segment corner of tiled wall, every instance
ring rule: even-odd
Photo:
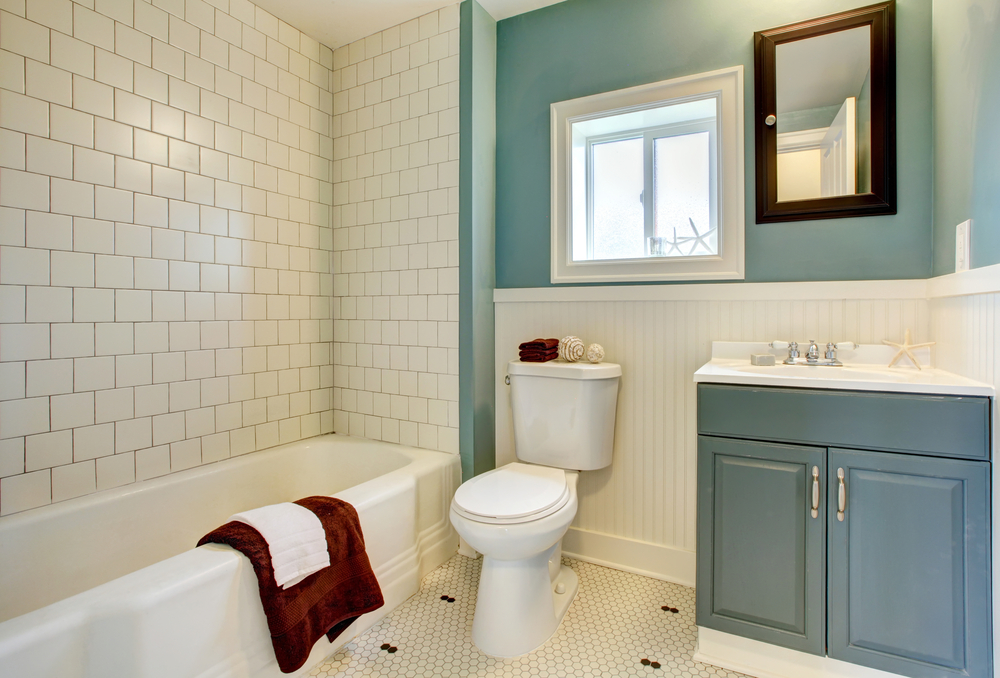
[[[333,51],[245,0],[0,0],[0,514],[4,515],[165,474],[333,430],[332,218],[334,153],[354,159],[355,136],[333,140],[334,82],[338,93],[338,124],[344,128],[356,94],[341,87],[349,69],[360,72],[355,46],[341,52],[335,76]],[[436,71],[413,70],[427,115],[433,98],[423,86],[425,78],[441,78],[437,43],[425,39],[423,20],[405,32]],[[418,120],[413,142],[448,126]],[[349,218],[339,206],[340,226],[365,224],[360,207]],[[435,231],[432,240],[455,238],[445,223]],[[355,243],[354,230],[342,228],[337,241]],[[417,242],[415,224],[399,242]],[[420,213],[411,202],[406,219]]]
[[[459,450],[458,359],[459,9],[457,3],[337,49],[334,53],[333,183],[334,346],[334,421],[337,432],[455,453]]]

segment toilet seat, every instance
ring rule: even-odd
[[[475,522],[498,524],[514,524],[534,521],[555,513],[569,502],[570,494],[564,470],[548,467],[515,462],[477,476],[462,484],[454,496],[453,507],[458,514]]]

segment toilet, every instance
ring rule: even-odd
[[[555,632],[579,588],[575,572],[561,564],[561,541],[573,520],[578,507],[577,486],[579,472],[607,467],[611,464],[620,366],[612,363],[571,363],[567,362],[525,363],[515,360],[507,363],[517,461],[470,479],[458,488],[451,505],[450,516],[453,526],[469,546],[484,555],[472,632],[473,642],[486,654],[498,657],[521,656],[543,645]]]

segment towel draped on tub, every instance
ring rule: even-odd
[[[287,589],[280,588],[276,583],[267,542],[254,527],[241,522],[228,522],[199,540],[198,546],[209,543],[225,544],[243,553],[251,562],[257,576],[260,594],[279,668],[285,673],[295,671],[304,664],[315,642],[325,633],[331,642],[362,614],[378,609],[384,604],[383,596],[366,554],[364,540],[356,510],[349,503],[331,497],[313,496],[293,502],[314,512],[324,527],[330,560],[330,565]]]

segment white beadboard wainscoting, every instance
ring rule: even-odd
[[[937,341],[935,366],[976,380],[995,385],[1000,382],[1000,363],[996,359],[998,351],[997,342],[1000,337],[1000,293],[987,293],[934,299],[930,300],[931,328],[931,340]]]
[[[932,332],[927,280],[901,281],[515,289],[496,290],[496,465],[515,460],[508,388],[504,383],[507,362],[517,357],[517,344],[538,337],[561,337],[572,334],[605,347],[607,361],[620,363],[623,369],[612,467],[581,474],[579,515],[564,542],[564,550],[575,557],[689,585],[694,585],[696,534],[696,390],[692,373],[710,358],[711,341],[817,340],[880,343],[883,338],[899,342],[909,327],[916,341],[927,340]]]
[[[949,371],[996,386],[1000,381],[1000,346],[1000,266],[991,266],[996,282],[991,286],[982,286],[974,293],[964,295],[932,298],[929,305],[931,321],[931,339],[937,341],[936,365]],[[993,491],[992,523],[993,533],[993,609],[994,663],[1000,656],[1000,499],[997,492],[1000,487],[1000,466],[994,457],[992,485]],[[997,448],[996,403],[994,403],[993,432],[994,437],[993,452],[995,458]],[[959,278],[967,274],[958,274],[942,278]],[[949,289],[941,293],[956,293]],[[932,284],[931,293],[937,292]],[[977,269],[971,273],[985,270]]]

